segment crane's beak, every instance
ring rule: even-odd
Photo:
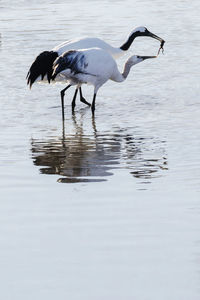
[[[155,39],[159,40],[161,43],[162,44],[164,45],[165,41],[161,38],[154,34],[149,31],[147,31],[146,34],[148,36]]]
[[[152,58],[156,58],[158,56],[138,56],[138,58],[142,58],[140,59],[144,60]]]

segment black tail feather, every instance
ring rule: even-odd
[[[42,81],[43,80],[45,75],[47,75],[47,79],[50,84],[52,78],[53,68],[52,70],[53,64],[53,63],[58,56],[58,53],[53,51],[44,51],[36,57],[35,61],[32,64],[26,77],[27,81],[27,85],[31,86],[30,87],[30,89],[32,85],[39,76],[41,76]]]
[[[51,78],[51,80],[55,80],[55,79],[58,74],[59,73],[66,68],[65,62],[65,58],[64,57],[66,56],[63,56],[64,54],[63,55],[58,57],[54,62],[52,68],[53,68],[53,72]]]
[[[52,75],[51,79],[54,81],[57,75],[58,74],[54,72]]]

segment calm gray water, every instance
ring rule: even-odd
[[[79,1],[0,1],[0,127],[0,194],[0,298],[6,300],[64,299],[77,300],[128,299],[147,300],[195,300],[200,299],[200,267],[199,263],[200,249],[200,162],[199,158],[200,136],[199,59],[199,1],[151,1]],[[91,115],[91,111],[78,101],[75,114],[71,114],[70,101],[73,95],[73,89],[66,94],[66,117],[64,127],[61,121],[60,94],[63,85],[35,84],[31,91],[27,88],[25,78],[32,61],[41,51],[48,50],[68,39],[81,36],[94,36],[102,38],[114,46],[120,46],[132,30],[141,24],[166,40],[165,53],[154,60],[144,62],[134,67],[125,83],[108,82],[98,92],[95,119]],[[156,55],[160,43],[148,38],[137,38],[128,54],[117,62],[121,71],[129,54]],[[83,87],[85,97],[91,102],[93,88]]]

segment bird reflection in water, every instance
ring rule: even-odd
[[[82,121],[78,124],[75,113],[72,117],[75,129],[75,133],[66,135],[63,122],[63,131],[61,137],[51,138],[38,140],[33,138],[31,141],[31,148],[33,161],[36,166],[40,166],[40,172],[43,174],[54,174],[63,176],[56,181],[64,183],[89,182],[97,182],[106,181],[109,175],[110,177],[116,168],[120,168],[129,169],[131,174],[136,178],[148,180],[161,175],[160,170],[167,170],[167,159],[160,150],[156,158],[148,158],[152,150],[144,151],[148,144],[147,139],[139,137],[135,138],[123,130],[119,130],[115,133],[106,132],[100,133],[97,131],[94,117],[92,119],[92,134],[84,134]]]
[[[163,175],[158,171],[168,170],[168,165],[164,147],[165,143],[164,141],[159,141],[154,138],[141,138],[135,139],[131,136],[126,135],[125,140],[125,149],[126,149],[124,158],[129,166],[130,172],[133,176],[140,179],[144,179],[141,183],[150,183],[152,179]],[[152,149],[152,145],[155,147]]]
[[[84,135],[82,124],[78,125],[75,114],[73,114],[73,119],[76,130],[75,134],[66,136],[64,125],[63,128],[63,133],[61,138],[49,139],[45,141],[33,139],[31,144],[32,148],[31,148],[34,164],[38,166],[45,166],[40,169],[41,174],[56,174],[64,176],[57,181],[61,182],[96,182],[105,181],[104,177],[113,175],[112,170],[117,167],[119,163],[120,147],[121,147],[120,142],[116,139],[114,135],[111,137],[104,137],[98,138],[94,118],[93,119],[93,135]]]

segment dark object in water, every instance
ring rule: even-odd
[[[162,50],[163,55],[164,53],[164,47],[163,49],[165,41],[163,40],[162,39],[159,50],[158,51],[157,56],[159,55],[161,48]]]
[[[39,76],[41,76],[41,80],[43,80],[45,75],[47,75],[48,82],[50,83],[53,70],[52,67],[53,67],[53,63],[58,56],[58,53],[53,51],[44,51],[37,56],[35,60],[32,64],[27,75],[27,85],[29,85],[31,89],[32,85]]]

